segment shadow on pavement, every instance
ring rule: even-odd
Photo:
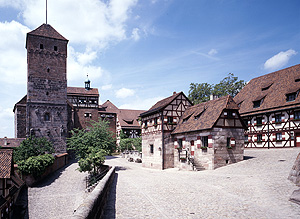
[[[105,156],[107,161],[108,160],[119,158],[118,156]]]
[[[244,156],[244,160],[247,160],[255,158],[256,157],[250,156]]]
[[[115,166],[115,170],[118,171],[126,170],[130,168],[127,168],[123,166]]]
[[[115,219],[116,217],[116,189],[118,178],[118,173],[115,173],[115,175],[113,183],[111,185],[107,199],[106,205],[102,216],[101,218],[104,219]],[[117,171],[117,166],[116,169]]]
[[[20,191],[19,195],[13,207],[13,210],[12,219],[29,219],[28,204],[28,188],[25,184]]]

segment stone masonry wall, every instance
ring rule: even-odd
[[[144,135],[143,134],[142,141],[142,149],[143,159],[142,166],[145,167],[158,169],[162,169],[162,133],[160,132],[156,133],[158,134]],[[150,149],[150,145],[153,145],[153,153],[151,153]]]
[[[228,164],[235,163],[243,160],[244,154],[244,130],[242,129],[224,128],[214,128],[212,132],[213,139],[214,157],[213,169],[224,166]],[[232,147],[232,149],[228,149],[227,146],[227,137],[235,138],[235,146]]]

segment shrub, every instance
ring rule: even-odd
[[[32,174],[35,177],[41,176],[45,171],[46,168],[54,163],[54,159],[55,159],[52,155],[48,154],[43,154],[45,155],[33,156],[32,156],[25,160],[22,160],[17,163],[18,165],[18,169],[24,174],[28,175]]]
[[[44,137],[40,138],[30,137],[25,140],[21,142],[20,146],[14,149],[14,161],[17,162],[24,160],[26,160],[31,157],[45,154],[49,154],[54,153],[54,151],[52,143],[45,138]]]

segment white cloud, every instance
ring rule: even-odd
[[[112,84],[106,84],[108,85],[103,85],[101,88],[101,90],[110,90],[112,88]]]
[[[136,41],[138,41],[140,38],[139,32],[139,28],[134,28],[132,32],[131,38],[132,38]]]
[[[133,96],[135,93],[135,91],[131,89],[126,88],[122,88],[118,90],[115,92],[117,98],[125,98],[131,96]]]
[[[21,24],[15,21],[5,22],[4,23],[0,22],[0,34],[1,38],[0,45],[0,70],[1,74],[0,81],[7,83],[18,84],[25,84],[27,79],[26,78],[26,65],[27,67],[26,58],[26,52],[25,45],[26,33],[29,32],[29,29]]]
[[[155,97],[146,99],[135,98],[128,101],[128,103],[124,104],[119,107],[121,109],[131,109],[146,110],[150,109],[152,106],[160,100],[164,99],[166,97],[162,97],[158,96],[159,97]]]
[[[208,53],[208,55],[212,56],[217,54],[219,52],[215,49],[211,49]]]
[[[81,1],[83,0],[66,0],[62,1],[58,0],[48,1],[48,23],[57,29],[61,34],[69,39],[71,43],[86,44],[91,48],[97,47],[102,48],[106,47],[108,44],[120,41],[126,39],[126,27],[125,23],[130,15],[130,10],[137,2],[137,0],[113,0],[109,1],[89,0]],[[45,2],[33,0],[26,3],[23,14],[24,19],[26,24],[34,28],[45,22]]]
[[[284,52],[283,50],[269,59],[264,63],[264,69],[268,70],[272,70],[273,71],[281,68],[287,64],[289,60],[292,56],[297,54],[296,50],[290,49]]]

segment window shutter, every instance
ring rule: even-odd
[[[178,148],[178,144],[177,139],[176,137],[174,140],[174,148],[177,149]]]
[[[208,135],[208,147],[211,148],[213,147],[213,144],[212,135]]]
[[[200,149],[201,147],[201,137],[199,136],[197,136],[197,149]]]
[[[236,144],[235,138],[231,138],[230,145],[232,147],[234,147]]]

